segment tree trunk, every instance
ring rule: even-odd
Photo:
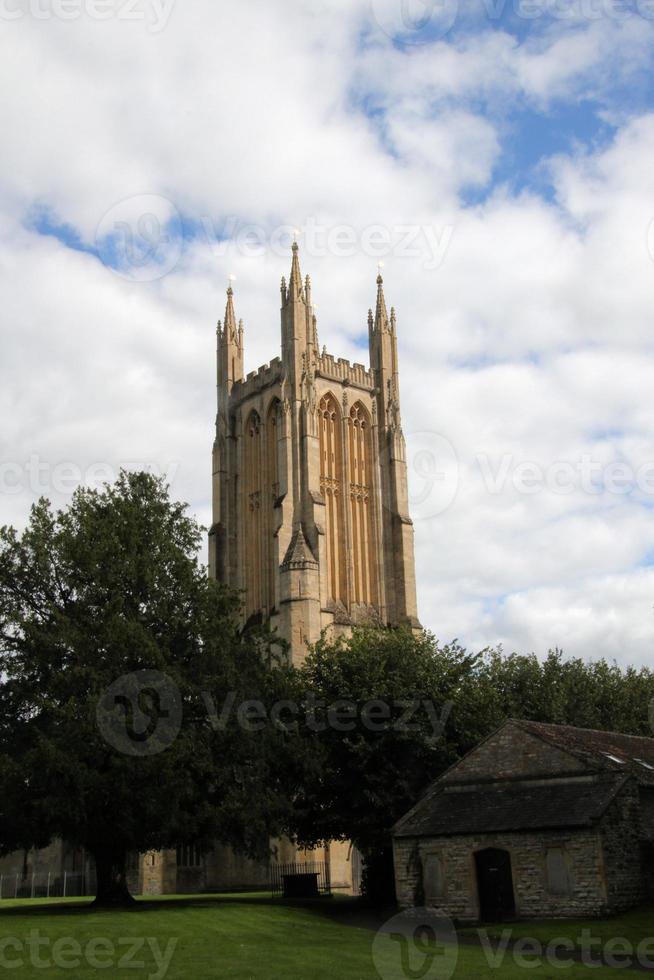
[[[97,878],[97,890],[94,905],[104,907],[127,907],[135,903],[135,899],[131,895],[127,886],[126,871],[126,854],[102,850],[94,852]]]

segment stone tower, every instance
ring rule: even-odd
[[[409,516],[405,443],[401,428],[395,311],[387,312],[381,275],[377,279],[376,310],[368,314],[370,369],[319,350],[309,277],[301,277],[298,247],[293,243],[290,279],[281,283],[281,355],[245,378],[243,324],[235,319],[233,289],[229,288],[224,322],[218,324],[217,365],[218,406],[213,457],[213,525],[210,532],[210,574],[244,592],[244,617],[268,621],[289,643],[293,662],[302,662],[308,642],[315,642],[323,629],[342,631],[365,622],[420,627],[417,618],[412,520]]]

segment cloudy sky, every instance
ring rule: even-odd
[[[214,403],[214,333],[229,275],[235,275],[237,312],[246,322],[246,370],[252,370],[279,353],[279,279],[288,272],[290,229],[299,228],[303,271],[312,274],[321,342],[337,355],[366,361],[366,311],[374,302],[377,263],[383,261],[387,300],[398,310],[403,422],[408,445],[421,620],[441,638],[541,654],[557,644],[570,654],[646,664],[654,648],[654,72],[654,0],[220,0],[0,0],[0,320],[2,324],[0,478],[1,521],[21,525],[41,492],[63,505],[76,484],[110,478],[121,464],[167,472],[174,491],[208,524]]]

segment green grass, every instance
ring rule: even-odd
[[[0,977],[69,977],[74,980],[166,977],[170,980],[233,980],[348,980],[404,980],[407,976],[401,965],[399,944],[386,937],[376,938],[376,924],[372,915],[361,911],[356,902],[341,899],[294,906],[261,895],[215,896],[201,895],[139,901],[131,910],[96,912],[85,900],[0,902]],[[446,969],[457,953],[450,947],[439,949],[439,971],[423,973],[425,980],[439,980],[444,977],[509,980],[532,976],[545,980],[563,975],[575,979],[591,975],[601,980],[624,976],[624,971],[576,966],[562,971],[544,963],[528,970],[511,964],[510,957],[494,969],[487,965],[482,949],[464,946],[458,950],[458,962],[454,974]],[[89,942],[106,940],[98,962],[108,964],[103,968],[82,955],[80,964],[72,965],[78,951],[72,946],[62,947],[71,965],[38,967],[30,963],[29,949],[6,946],[5,939],[24,944],[30,933],[49,941],[41,949],[42,958],[51,960],[56,940],[71,939],[87,951]],[[146,940],[133,958],[144,964],[139,968],[119,962],[132,944]],[[158,966],[152,949],[173,952],[167,971]],[[414,948],[411,963],[413,970],[425,965],[425,954]],[[24,957],[23,966],[9,968],[3,957]]]
[[[512,938],[532,937],[545,944],[554,938],[565,937],[576,942],[584,930],[589,931],[593,938],[597,938],[604,944],[615,939],[624,939],[635,947],[644,940],[648,939],[652,940],[652,957],[654,961],[654,904],[650,903],[624,913],[599,919],[563,919],[532,922],[528,920],[510,924],[510,926],[492,925],[485,927],[488,934],[495,937],[501,936],[504,929],[510,928]],[[464,929],[462,934],[474,934],[476,929]]]

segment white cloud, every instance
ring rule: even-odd
[[[369,4],[253,2],[249,4],[197,2],[191,7],[176,6],[166,30],[152,35],[144,23],[7,22],[0,37],[0,83],[12,96],[0,108],[3,156],[0,192],[0,307],[3,312],[3,355],[0,363],[1,465],[10,464],[21,493],[2,493],[2,519],[21,524],[38,489],[25,467],[36,457],[58,504],[62,463],[71,462],[86,477],[92,464],[141,463],[170,469],[174,489],[207,522],[214,401],[214,326],[223,309],[227,273],[236,273],[237,314],[246,320],[246,368],[250,371],[279,353],[278,284],[289,263],[269,245],[257,259],[208,239],[231,216],[270,230],[281,224],[351,225],[357,237],[350,256],[303,253],[303,268],[312,274],[321,341],[337,354],[361,361],[367,307],[373,303],[377,258],[363,251],[361,234],[373,224],[427,228],[447,245],[439,267],[429,269],[429,239],[419,234],[420,253],[386,255],[387,297],[398,308],[403,410],[414,494],[421,490],[412,433],[439,432],[452,443],[460,463],[460,487],[452,505],[434,517],[421,502],[415,508],[421,619],[443,638],[542,652],[558,643],[572,654],[646,660],[652,639],[650,570],[641,567],[653,553],[652,491],[636,485],[628,495],[608,490],[610,465],[621,462],[635,474],[654,460],[650,323],[654,262],[646,245],[654,198],[654,119],[622,120],[612,146],[571,151],[548,162],[554,199],[498,187],[476,208],[460,205],[461,188],[490,185],[493,167],[511,135],[504,115],[514,106],[606,94],[610,71],[629,78],[628,60],[639,66],[651,44],[634,25],[590,24],[567,34],[561,23],[519,42],[503,30],[452,36],[439,43],[398,50],[371,25]],[[122,278],[93,258],[24,227],[34,205],[46,205],[92,243],[99,221],[118,201],[150,194],[164,195],[182,214],[206,227],[167,276],[143,284]],[[557,465],[577,467],[586,455],[599,465],[603,486],[560,493],[552,484]],[[545,481],[538,493],[522,492],[519,466],[538,465]],[[492,492],[479,459],[494,473],[509,459],[506,479]]]

